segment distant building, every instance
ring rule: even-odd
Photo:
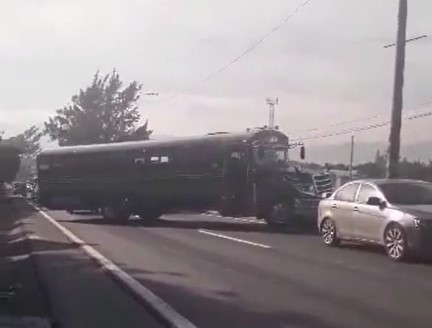
[[[335,189],[346,183],[350,181],[350,172],[347,170],[342,170],[330,169],[329,172],[331,179],[334,190]],[[352,178],[355,179],[359,178],[359,175],[357,171],[353,170],[352,173]]]

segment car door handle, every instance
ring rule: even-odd
[[[337,205],[336,204],[332,204],[331,207],[332,208],[337,208]]]
[[[353,211],[358,212],[359,212],[359,209],[356,205],[353,209]]]

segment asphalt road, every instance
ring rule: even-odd
[[[35,293],[22,295],[26,298],[27,303],[23,310],[39,308],[46,303],[47,313],[53,328],[115,328],[120,327],[131,328],[140,327],[159,328],[163,327],[150,312],[141,306],[128,292],[121,288],[75,244],[74,244],[45,218],[22,200],[17,199],[14,204],[20,224],[25,231],[31,252],[30,256],[33,260],[37,280],[34,284],[43,291],[43,299],[34,297]],[[14,315],[9,310],[5,314]],[[22,315],[28,315],[28,310]],[[20,325],[15,326],[11,327],[25,327]],[[26,285],[32,285],[31,281]]]
[[[344,245],[340,248],[329,248],[322,245],[318,236],[305,232],[279,233],[270,232],[265,225],[249,219],[220,218],[216,216],[183,214],[167,215],[158,224],[146,224],[139,219],[133,220],[127,225],[112,224],[94,215],[72,215],[58,211],[47,211],[49,215],[84,241],[90,244],[102,254],[167,302],[185,317],[199,327],[256,327],[277,328],[377,327],[381,328],[390,327],[432,327],[432,263],[393,263],[377,248]],[[52,227],[42,232],[48,236],[54,233]],[[111,307],[106,316],[116,316],[116,312]]]

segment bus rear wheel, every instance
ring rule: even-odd
[[[139,214],[138,215],[142,220],[153,221],[160,219],[163,213],[162,210],[158,209],[154,208],[156,209],[149,209],[141,210]]]
[[[127,222],[130,216],[130,213],[124,209],[119,208],[121,207],[109,206],[104,206],[102,209],[102,215],[104,219],[115,222],[123,223]]]

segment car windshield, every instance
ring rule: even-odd
[[[409,205],[432,204],[432,183],[410,182],[412,183],[393,183],[383,184],[379,186],[388,201],[394,204]]]

